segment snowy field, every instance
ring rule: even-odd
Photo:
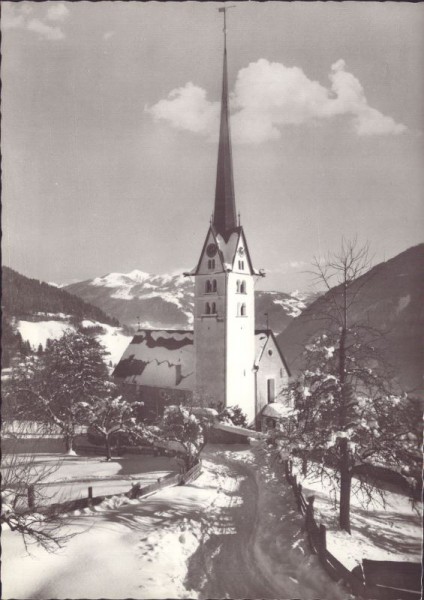
[[[30,555],[26,554],[20,536],[9,531],[3,532],[3,598],[141,598],[289,598],[337,600],[351,598],[348,592],[328,578],[308,549],[302,528],[302,518],[296,511],[291,488],[277,480],[268,465],[268,459],[260,448],[229,446],[209,446],[203,454],[203,473],[197,480],[186,486],[165,489],[148,497],[136,500],[112,498],[93,508],[67,515],[65,527],[79,533],[60,551],[52,555],[34,546],[30,547]],[[68,463],[61,475],[72,477],[72,466]],[[107,475],[119,475],[123,471],[113,472],[114,466]]]
[[[304,496],[315,495],[315,514],[317,522],[322,523],[327,526],[327,549],[350,570],[361,563],[361,559],[421,562],[422,550],[422,502],[413,503],[407,496],[391,491],[382,491],[383,499],[378,496],[368,504],[363,504],[364,498],[353,493],[351,499],[351,535],[339,530],[337,525],[338,509],[332,496],[330,483],[314,477],[302,478],[297,469],[298,482],[302,484]]]
[[[99,496],[124,493],[128,491],[132,485],[138,482],[143,487],[155,482],[170,473],[178,471],[178,467],[174,460],[167,457],[137,456],[133,455],[117,458],[109,462],[101,457],[90,457],[41,454],[36,455],[35,464],[39,473],[48,473],[43,482],[36,487],[41,493],[43,500],[41,504],[61,503],[67,501],[87,497],[89,485],[93,488],[93,496]],[[7,467],[7,455],[4,456],[3,469]]]

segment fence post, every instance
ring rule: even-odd
[[[91,506],[92,504],[93,494],[93,490],[92,486],[89,486],[88,489],[88,506]]]
[[[327,546],[326,541],[326,527],[322,524],[320,524],[319,529],[320,544],[319,549],[319,553],[324,553],[322,552],[326,551]]]
[[[35,505],[35,488],[33,484],[30,484],[28,487],[27,493],[28,505],[29,509],[34,509]]]
[[[301,501],[302,493],[302,485],[299,483],[296,487],[296,495],[298,511],[301,512],[302,512],[302,499]]]
[[[315,497],[314,495],[307,497],[307,502],[306,519],[308,524],[312,524],[314,520],[314,503]]]

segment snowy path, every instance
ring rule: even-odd
[[[111,499],[85,514],[69,516],[69,526],[80,531],[63,550],[53,556],[35,548],[32,557],[24,556],[20,538],[10,532],[3,533],[3,598],[141,598],[287,598],[339,600],[349,598],[349,594],[328,579],[308,551],[301,526],[303,521],[296,512],[291,491],[275,481],[260,451],[242,447],[211,446],[204,452],[204,473],[190,485],[165,489],[139,501]]]

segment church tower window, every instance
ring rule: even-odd
[[[240,293],[245,294],[246,294],[246,282],[244,281],[242,281],[240,287]]]
[[[217,314],[216,305],[216,304],[214,301],[211,306],[211,314]]]
[[[217,292],[217,282],[214,278],[214,280],[212,280],[211,289],[212,292]]]
[[[241,284],[240,280],[237,280],[236,285],[236,289],[237,293],[240,293],[241,291]]]
[[[215,269],[215,259],[209,259],[208,262],[208,269],[211,270]]]
[[[210,280],[207,280],[205,286],[205,292],[207,293],[211,293],[212,289],[212,286]]]
[[[246,304],[243,303],[241,306],[240,313],[241,316],[246,316]]]
[[[240,271],[244,270],[244,260],[239,260],[238,263],[238,267]]]
[[[209,302],[207,302],[205,306],[205,314],[209,315],[210,313],[211,315],[211,308]]]

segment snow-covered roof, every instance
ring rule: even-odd
[[[265,349],[268,343],[270,344],[273,349],[277,352],[280,357],[281,361],[285,368],[289,377],[290,377],[290,371],[285,359],[279,347],[274,334],[271,329],[264,329],[262,330],[255,330],[255,365],[259,365]]]
[[[125,383],[149,386],[190,390],[194,390],[194,331],[165,329],[151,330],[146,329],[138,331],[125,351],[114,371],[113,375]],[[282,359],[284,366],[285,362],[276,344],[274,336],[270,330],[256,330],[255,335],[255,364],[259,366],[266,343],[270,340],[275,346]]]
[[[293,409],[285,404],[277,402],[275,402],[266,405],[263,410],[261,415],[279,419],[283,418],[287,418],[292,415]]]
[[[193,390],[194,384],[194,359],[193,332],[184,330],[141,330],[135,335],[114,371],[114,376],[126,383],[157,387],[164,387]]]

